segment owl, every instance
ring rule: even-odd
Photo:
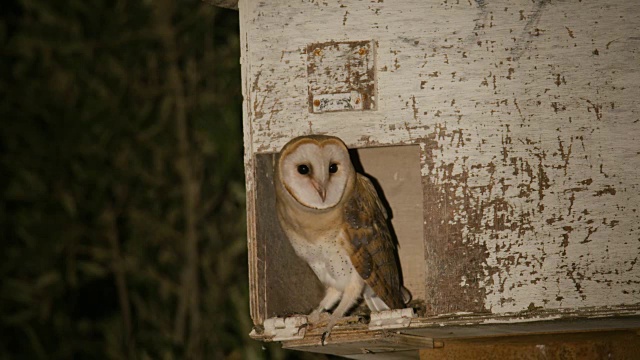
[[[329,317],[322,339],[322,344],[336,323],[362,297],[371,311],[403,308],[411,295],[400,283],[399,270],[395,255],[395,247],[387,222],[387,214],[371,181],[355,171],[346,146],[339,138],[331,136],[311,135],[294,138],[282,148],[276,169],[276,205],[279,222],[297,255],[306,261],[327,290],[318,307],[308,317],[310,324],[319,321],[321,314],[337,305]]]

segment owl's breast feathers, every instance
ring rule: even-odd
[[[358,173],[352,198],[348,200],[344,209],[345,221],[345,232],[349,238],[352,249],[350,257],[354,267],[360,275],[378,296],[392,309],[404,308],[403,295],[399,277],[399,270],[395,255],[395,246],[387,222],[387,213],[378,196],[374,186],[369,179]]]

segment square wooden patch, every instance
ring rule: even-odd
[[[311,44],[307,46],[307,64],[309,99],[309,111],[313,113],[319,113],[337,111],[376,110],[375,61],[375,43],[371,41],[352,41],[350,42],[328,42]]]

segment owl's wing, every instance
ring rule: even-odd
[[[395,247],[387,223],[387,213],[378,196],[374,186],[369,179],[358,173],[354,193],[354,194],[345,207],[346,231],[352,245],[351,260],[356,270],[382,301],[392,309],[404,308],[403,296],[400,283],[398,266],[395,256]]]

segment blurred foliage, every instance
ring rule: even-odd
[[[248,335],[252,325],[249,319],[239,57],[238,12],[210,7],[197,1],[135,0],[6,0],[2,1],[0,84],[0,113],[2,128],[0,135],[0,225],[2,230],[0,317],[0,358],[31,359],[126,359],[200,359],[317,358],[311,354],[289,352],[251,340]]]

